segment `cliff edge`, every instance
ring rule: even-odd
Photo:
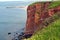
[[[50,20],[50,22],[46,22],[44,23],[45,20],[53,16],[55,13],[60,12],[60,2],[36,2],[34,3],[29,5],[27,9],[27,20],[26,25],[25,34],[33,34],[35,31],[40,30],[48,25],[51,21],[52,22],[53,18],[52,20]]]
[[[60,1],[59,2],[58,1],[55,1],[55,2],[35,2],[35,3],[29,5],[27,9],[27,21],[26,21],[26,28],[25,28],[25,31],[24,34],[22,36],[20,34],[19,39],[29,38],[29,39],[26,39],[26,40],[57,40],[58,39],[59,40],[59,37],[60,36],[59,33],[60,33],[59,28],[60,28],[59,22],[60,23],[59,19],[60,20]],[[55,21],[58,20],[57,23]],[[55,37],[54,36],[52,36],[53,35],[55,34]],[[50,24],[51,26],[49,26]],[[51,29],[49,29],[50,27]],[[51,35],[51,38],[50,35]],[[54,38],[57,38],[57,39]],[[56,31],[54,32],[54,31]],[[49,33],[51,33],[49,34]],[[49,36],[47,37],[47,36]],[[58,36],[58,38],[57,37]],[[54,23],[53,23],[54,22]],[[55,25],[56,25],[56,26]],[[56,29],[57,28],[57,29]],[[47,29],[48,29],[48,30]],[[46,30],[46,31],[45,30]],[[58,32],[58,33],[57,33]],[[58,34],[58,35],[57,35]],[[33,35],[33,36],[32,36]],[[56,36],[57,35],[57,36]],[[32,37],[31,36],[32,36]],[[31,38],[30,38],[31,37]]]

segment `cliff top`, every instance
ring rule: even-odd
[[[48,7],[49,8],[53,8],[60,5],[60,1],[54,1],[53,3],[52,1]],[[28,6],[32,6],[36,4],[44,3],[46,2],[36,2],[31,4]]]
[[[57,2],[53,2],[47,7],[49,8],[53,8],[60,5],[60,1],[55,1]]]
[[[27,39],[28,40],[60,40],[59,36],[60,38],[60,30],[59,32],[60,28],[60,17],[59,19],[54,22],[53,22],[46,27],[44,29],[40,30],[34,34],[31,38]],[[57,1],[53,2],[52,1],[48,7],[48,9],[58,7],[56,6],[60,6],[60,0],[59,2]],[[46,2],[36,2],[31,4],[28,6],[32,6],[36,4],[44,3]],[[57,15],[56,17],[58,18]],[[59,14],[60,14],[60,13],[59,12]]]

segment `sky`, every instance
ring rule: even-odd
[[[50,0],[0,0],[0,2],[7,1],[52,1]]]

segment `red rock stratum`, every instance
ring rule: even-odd
[[[60,5],[56,6],[58,7],[48,8],[48,6],[53,2],[38,2],[34,4],[28,6],[27,11],[27,20],[26,25],[25,34],[33,34],[36,30],[40,30],[46,26],[48,25],[48,23],[44,24],[43,22],[45,19],[50,17],[54,15],[55,13],[60,12]]]

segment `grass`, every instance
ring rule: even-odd
[[[49,8],[53,8],[60,5],[60,1],[55,1],[51,3],[48,7]]]
[[[47,27],[41,30],[34,34],[31,38],[27,39],[28,40],[60,40],[60,19],[57,20],[51,24]]]
[[[55,1],[51,2],[51,4],[47,7],[49,8],[53,8],[60,5],[60,1]],[[43,3],[45,2],[35,2],[31,4],[28,6],[33,6],[34,4],[38,4]]]

